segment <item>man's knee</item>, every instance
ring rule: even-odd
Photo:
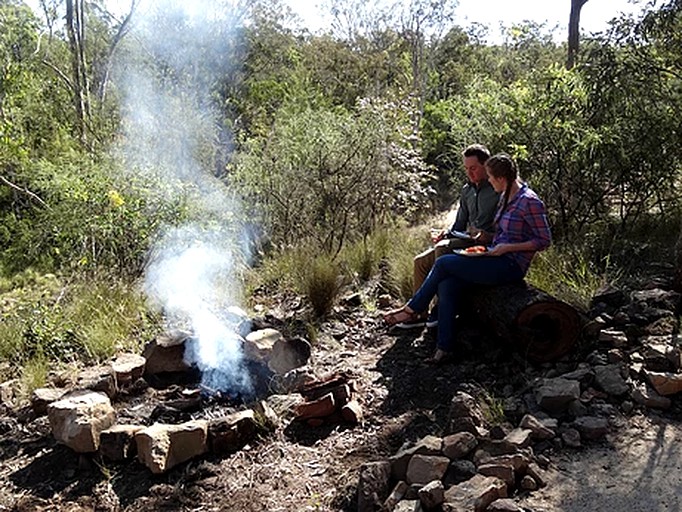
[[[430,248],[415,256],[414,259],[415,265],[422,263],[425,264],[431,264],[435,258],[435,252],[434,248]]]

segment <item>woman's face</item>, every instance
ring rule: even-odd
[[[507,182],[506,178],[502,177],[496,177],[491,174],[489,169],[485,169],[487,170],[488,178],[489,183],[491,184],[494,190],[498,193],[504,192],[506,190]]]

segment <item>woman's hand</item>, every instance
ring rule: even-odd
[[[502,244],[495,245],[493,248],[489,250],[487,254],[491,256],[500,256],[507,253],[512,251],[513,250],[510,244],[504,243],[500,243]]]

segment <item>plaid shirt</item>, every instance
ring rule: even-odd
[[[535,193],[524,183],[518,192],[509,202],[504,212],[498,211],[496,215],[497,223],[497,229],[492,246],[503,243],[516,243],[532,241],[535,247],[534,251],[518,251],[507,253],[519,266],[523,273],[526,273],[536,252],[546,249],[551,244],[551,234],[544,204]],[[500,198],[500,208],[504,199]]]

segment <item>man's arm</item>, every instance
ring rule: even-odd
[[[459,206],[457,212],[455,221],[451,227],[450,226],[450,231],[466,231],[469,223],[469,214],[465,199],[464,197],[467,189],[465,185],[460,195]]]

